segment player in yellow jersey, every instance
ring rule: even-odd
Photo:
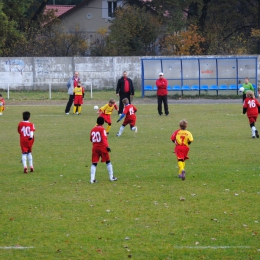
[[[99,117],[103,117],[106,123],[108,124],[106,129],[106,133],[109,134],[109,130],[110,132],[112,122],[111,121],[111,117],[110,117],[114,109],[118,111],[118,108],[116,104],[114,99],[110,99],[108,103],[102,107],[101,107],[97,113],[99,114]]]
[[[80,82],[78,82],[77,87],[74,88],[74,108],[73,113],[76,114],[81,115],[82,107],[81,105],[83,104],[84,94],[84,86],[83,88]]]
[[[171,139],[175,144],[175,146],[174,151],[177,158],[178,163],[179,173],[178,177],[183,179],[181,180],[185,180],[185,160],[190,158],[188,156],[189,149],[189,145],[193,142],[193,138],[192,134],[188,131],[186,130],[188,122],[184,119],[179,122],[180,129],[177,130],[172,134]]]

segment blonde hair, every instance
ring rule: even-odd
[[[180,121],[179,125],[182,130],[185,130],[187,127],[188,122],[184,119]]]
[[[249,90],[247,90],[246,93],[246,97],[249,98],[254,98],[255,97],[253,91]]]

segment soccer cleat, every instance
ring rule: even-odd
[[[89,182],[91,183],[92,184],[93,184],[97,182],[98,181],[94,180]]]
[[[109,132],[107,132],[106,135],[109,135]]]
[[[34,168],[32,167],[30,167],[30,172],[34,172]]]
[[[24,168],[24,173],[27,174],[28,173],[28,169],[26,168]]]
[[[121,135],[118,133],[115,135],[118,137]]]
[[[78,113],[78,115],[81,115],[81,113]]]
[[[182,178],[182,174],[178,174],[178,178]]]
[[[69,115],[69,113],[64,113],[67,115]]]
[[[255,138],[255,136],[252,136],[252,138]]]
[[[1,113],[0,111],[0,115],[3,115],[2,111]]]
[[[137,133],[138,132],[137,125],[135,128],[135,133]]]
[[[184,182],[185,179],[185,170],[182,170],[182,172],[181,177]]]
[[[111,183],[113,181],[117,181],[117,178],[113,176],[111,180],[110,178]]]
[[[258,130],[255,130],[255,135],[258,139],[259,137]]]

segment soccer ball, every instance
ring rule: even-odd
[[[239,90],[239,92],[244,92],[244,87],[240,87]]]
[[[94,107],[95,110],[98,110],[99,108],[96,104]]]

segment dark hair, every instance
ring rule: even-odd
[[[2,94],[0,94],[0,97],[2,97]]]
[[[29,111],[25,111],[24,113],[23,111],[23,120],[28,121],[30,117],[30,112]]]
[[[104,123],[104,118],[102,117],[98,117],[97,120],[97,124],[99,125],[103,125]]]

